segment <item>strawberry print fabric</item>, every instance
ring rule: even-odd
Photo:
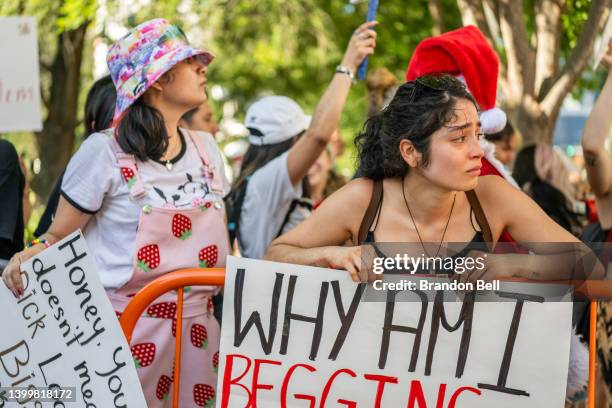
[[[154,207],[214,209],[215,200],[220,200],[229,190],[229,183],[225,177],[215,186],[217,172],[212,180],[202,172],[202,160],[193,140],[198,139],[203,145],[213,166],[223,170],[223,161],[213,136],[204,132],[191,132],[181,129],[181,137],[184,141],[185,152],[170,171],[163,165],[150,160],[145,162],[136,160],[137,172],[127,165],[119,165],[112,129],[103,133],[96,133],[87,138],[70,161],[62,182],[62,194],[84,211],[96,212],[83,232],[91,248],[95,248],[93,255],[102,282],[105,288],[117,289],[129,282],[134,272],[134,259],[139,248],[135,248],[135,237],[144,204],[149,204]],[[131,193],[136,193],[137,184],[146,187],[145,203],[138,203],[130,198]],[[158,193],[163,192],[165,199]]]
[[[119,289],[107,291],[118,316],[136,292],[157,278],[171,271],[192,267],[224,267],[229,248],[223,203],[221,199],[202,200],[190,208],[161,208],[150,205],[145,196],[131,197],[142,205],[135,241],[134,271],[130,281]],[[217,292],[218,287],[184,287],[184,298],[180,394],[180,407],[213,407],[215,403],[219,344],[219,325],[213,314],[211,296]],[[177,313],[176,292],[164,294],[149,306],[136,325],[130,347],[149,408],[168,408],[172,406],[174,344],[177,327],[176,317]],[[123,159],[118,166],[126,183],[136,180],[130,191],[148,191],[140,183],[136,163]],[[203,164],[202,172],[211,173],[205,151],[199,146],[199,150]],[[212,178],[219,176],[212,170]],[[194,137],[194,142],[197,148],[198,142]]]
[[[174,342],[176,334],[176,304],[175,300],[157,301],[150,306],[139,320],[135,328],[131,344],[131,351],[149,408],[172,408],[174,377]],[[181,377],[179,403],[179,407],[214,407],[216,399],[216,388],[219,352],[220,328],[209,307],[203,308],[202,302],[190,302],[184,305],[181,358]],[[116,307],[123,308],[127,303],[122,297],[110,295],[111,301]]]

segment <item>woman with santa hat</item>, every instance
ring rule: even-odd
[[[480,30],[474,26],[468,26],[423,40],[416,48],[412,56],[406,74],[406,80],[411,81],[423,75],[452,75],[464,82],[480,108],[479,115],[481,123],[481,131],[485,134],[491,134],[499,132],[505,128],[507,120],[506,114],[496,106],[499,60],[497,55],[487,42]],[[516,183],[505,169],[503,165],[494,155],[495,146],[482,137],[480,143],[484,152],[482,164],[481,176],[490,175],[497,175],[502,177],[517,188]]]
[[[373,277],[361,262],[362,244],[381,242],[419,243],[427,254],[426,243],[435,243],[438,250],[447,242],[466,242],[468,250],[495,246],[504,230],[508,230],[523,243],[538,252],[543,249],[534,247],[533,242],[580,243],[577,239],[554,222],[526,195],[498,177],[480,177],[484,153],[480,143],[482,133],[476,103],[461,81],[449,76],[439,77],[424,76],[401,85],[388,106],[367,121],[363,131],[356,140],[363,177],[353,180],[328,198],[310,218],[273,242],[266,255],[267,259],[284,262],[346,269],[355,281],[367,281]],[[516,276],[534,279],[569,278],[574,262],[564,258],[529,256],[518,254],[489,255],[488,279]],[[349,241],[353,246],[344,246]]]
[[[482,131],[476,102],[461,81],[450,76],[439,77],[425,76],[402,84],[387,107],[370,118],[356,140],[363,177],[353,180],[326,199],[312,216],[286,234],[273,241],[266,255],[267,259],[282,262],[342,269],[347,271],[355,282],[373,281],[377,277],[363,260],[375,251],[378,257],[391,257],[395,255],[382,250],[380,243],[413,243],[403,249],[430,257],[478,256],[497,244],[504,230],[536,254],[488,254],[485,271],[460,274],[459,280],[522,278],[543,280],[572,278],[578,270],[575,260],[589,252],[579,245],[579,241],[548,217],[544,211],[526,195],[497,176],[480,177],[484,152],[480,144]],[[566,243],[561,254],[557,248],[536,244],[544,242]],[[463,248],[450,252],[448,243],[466,243]],[[598,267],[593,274],[599,276],[604,273]]]

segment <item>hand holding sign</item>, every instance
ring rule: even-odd
[[[0,284],[0,308],[3,312],[2,331],[0,338],[0,386],[13,388],[4,395],[6,406],[35,407],[65,406],[92,407],[119,407],[142,408],[147,406],[134,364],[132,355],[95,267],[84,237],[77,231],[22,264],[20,278],[25,295],[18,301]],[[0,389],[0,408],[3,404],[2,388]],[[68,391],[50,394],[49,390]],[[37,392],[20,393],[25,390]]]
[[[374,21],[370,22],[367,22],[359,26],[355,31],[349,42],[343,58],[341,64],[355,73],[360,65],[368,56],[373,54],[376,46],[376,39],[377,33],[372,28],[378,23]]]
[[[46,248],[42,243],[31,247],[27,248],[22,251],[15,254],[10,260],[2,274],[2,279],[6,285],[16,297],[22,297],[24,288],[23,285],[21,268],[21,264],[45,250]]]
[[[371,245],[362,245],[360,246],[347,247],[341,246],[331,246],[326,249],[326,260],[330,268],[335,269],[346,270],[349,274],[353,282],[360,283],[371,282],[382,277],[375,274],[372,268],[373,259],[376,255]]]

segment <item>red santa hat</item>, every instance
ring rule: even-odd
[[[507,119],[505,113],[500,109],[495,107],[496,100],[499,64],[499,59],[478,28],[474,26],[467,26],[462,28],[423,40],[416,48],[410,61],[406,74],[406,80],[411,81],[423,75],[440,74],[448,74],[461,78],[466,84],[468,89],[478,103],[481,110],[480,117],[483,132],[488,134],[499,132],[505,127]]]

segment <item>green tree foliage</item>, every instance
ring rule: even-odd
[[[353,3],[345,0],[155,0],[139,8],[123,0],[4,0],[0,4],[0,15],[34,15],[39,25],[42,94],[48,106],[65,103],[51,94],[52,76],[50,70],[58,55],[58,37],[67,32],[73,32],[94,19],[100,8],[106,8],[105,19],[89,29],[80,70],[82,86],[76,109],[67,104],[65,109],[75,109],[75,117],[81,117],[83,98],[92,79],[92,44],[94,37],[108,38],[107,28],[110,22],[129,27],[154,17],[163,17],[181,25],[195,44],[211,49],[217,56],[209,71],[210,85],[221,84],[228,93],[220,103],[230,100],[238,102],[239,119],[249,103],[258,97],[267,94],[284,94],[297,100],[308,112],[312,112],[319,98],[330,80],[353,30],[364,21],[368,0]],[[410,57],[418,42],[436,32],[459,28],[463,22],[457,0],[380,0],[378,15],[378,44],[376,53],[370,60],[369,68],[386,67],[402,81]],[[566,1],[561,23],[560,60],[567,59],[577,42],[593,0]],[[353,87],[342,120],[343,136],[349,143],[363,124],[368,102],[365,86],[360,83]],[[539,0],[525,0],[523,6],[525,22],[529,36],[533,36],[534,4]],[[598,77],[587,71],[573,91],[599,86]],[[75,145],[74,128],[71,136],[61,140],[62,149],[70,153]],[[66,158],[61,158],[57,169],[64,167]],[[499,50],[503,60],[505,51],[501,42]]]

